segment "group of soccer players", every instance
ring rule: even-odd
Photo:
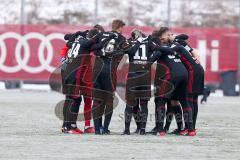
[[[121,20],[114,20],[112,23],[112,31],[104,31],[103,27],[99,25],[95,25],[91,30],[77,32],[65,35],[66,45],[61,51],[62,68],[61,72],[62,76],[63,92],[66,96],[65,102],[63,108],[63,121],[62,132],[74,134],[90,133],[101,134],[110,134],[109,126],[114,108],[114,92],[116,91],[117,77],[117,69],[120,62],[124,55],[128,55],[129,59],[129,64],[126,82],[126,93],[125,97],[126,105],[124,116],[125,124],[124,135],[130,135],[130,124],[133,116],[137,126],[135,133],[141,135],[149,133],[162,136],[169,132],[169,128],[174,115],[177,122],[177,129],[170,133],[179,135],[196,136],[196,129],[195,129],[198,111],[198,95],[202,94],[204,86],[204,71],[199,62],[199,56],[196,50],[190,47],[187,42],[188,36],[184,34],[175,36],[168,27],[162,27],[158,30],[153,31],[151,35],[146,35],[141,31],[134,28],[129,39],[126,39],[122,34],[125,23]],[[155,114],[155,126],[150,132],[146,132],[146,127],[148,115],[148,102],[152,96],[151,87],[152,63],[157,62],[154,84]],[[83,97],[84,101],[84,113],[85,125],[84,132],[77,127],[78,111]],[[90,122],[92,118],[95,126],[91,127]]]

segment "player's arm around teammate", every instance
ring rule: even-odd
[[[125,114],[125,129],[123,134],[130,134],[130,123],[133,115],[137,124],[137,129],[135,133],[139,133],[141,135],[145,135],[145,130],[147,121],[148,113],[148,102],[151,96],[151,66],[149,66],[149,59],[152,53],[151,46],[149,42],[151,37],[145,35],[139,30],[133,30],[131,35],[133,36],[130,39],[132,46],[127,53],[129,57],[129,68],[126,87],[126,103]],[[138,111],[134,114],[133,111]]]
[[[198,110],[197,101],[198,94],[197,93],[201,92],[204,85],[204,72],[202,67],[199,63],[197,52],[187,44],[187,42],[188,36],[183,34],[175,37],[174,38],[171,34],[169,38],[169,39],[173,45],[173,49],[178,53],[180,58],[185,66],[187,68],[189,77],[188,80],[188,102],[190,105],[192,109],[193,113],[193,118],[192,116],[193,122],[193,130],[192,135],[196,135],[195,129],[196,119]],[[171,121],[170,119],[170,122],[166,123],[165,128],[169,129],[169,128]],[[177,104],[178,102],[172,100],[171,104]],[[181,132],[181,134],[188,134],[186,129],[185,131]],[[171,109],[173,105],[168,106],[169,111]],[[173,108],[176,110],[176,107]]]
[[[92,33],[94,35],[98,33],[98,32],[95,28],[88,33],[87,37],[84,37],[80,35],[76,36],[74,35],[75,39],[70,37],[71,41],[68,42],[68,47],[71,47],[70,48],[66,56],[67,58],[65,64],[66,62],[66,67],[62,74],[63,80],[63,92],[66,96],[66,97],[63,109],[63,118],[64,116],[62,131],[65,133],[78,134],[82,134],[83,132],[77,127],[77,123],[76,123],[78,115],[79,107],[82,100],[81,95],[89,97],[90,99],[91,95],[91,94],[85,90],[89,87],[84,84],[83,83],[83,78],[85,81],[85,77],[83,76],[85,72],[84,68],[86,68],[84,64],[85,64],[86,57],[84,56],[89,56],[90,52],[90,48],[93,43],[91,37],[90,39]],[[85,95],[85,93],[88,93],[88,95]]]
[[[189,74],[188,89],[188,100],[191,105],[193,113],[193,128],[196,134],[196,129],[195,129],[198,112],[198,96],[203,93],[204,87],[204,70],[200,63],[199,63],[197,58],[193,57],[196,56],[198,56],[198,54],[196,50],[191,48],[187,43],[188,42],[185,42],[185,46],[180,43],[180,46],[176,47],[176,49],[175,49],[178,53],[183,61],[185,65],[188,70]]]

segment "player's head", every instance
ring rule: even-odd
[[[146,37],[142,32],[142,31],[137,29],[133,29],[131,33],[131,38],[135,40],[139,38]]]
[[[97,24],[92,28],[95,29],[96,29],[100,32],[104,32],[105,31],[103,27],[101,25]]]
[[[86,38],[89,39],[90,39],[96,36],[99,32],[99,30],[95,28],[94,28],[90,30],[87,34]]]
[[[116,19],[117,20],[113,20],[112,23],[112,30],[117,32],[122,33],[123,28],[125,25],[125,24],[122,20]]]
[[[161,27],[159,30],[159,37],[161,41],[161,43],[163,43],[164,44],[173,42],[174,38],[174,36],[170,29],[167,27]]]
[[[159,37],[160,36],[159,33],[160,33],[159,30],[154,30],[151,35],[154,37]]]
[[[71,37],[73,35],[71,34],[67,34],[64,36],[64,40],[68,41]]]
[[[154,30],[151,35],[152,37],[153,40],[154,38],[154,42],[158,44],[161,44],[160,39],[160,34],[159,30]]]

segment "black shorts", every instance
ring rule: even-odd
[[[62,90],[63,94],[68,95],[81,95],[91,97],[92,95],[92,67],[90,61],[91,61],[91,57],[89,56],[85,56],[87,57],[78,57],[74,59],[71,59],[66,62],[65,61],[64,67],[61,71],[62,79]]]
[[[125,97],[127,101],[133,101],[137,99],[141,99],[150,100],[151,96],[151,72],[130,72],[132,73],[128,73],[128,77],[126,85],[126,93]]]
[[[174,85],[174,90],[172,94],[173,95],[168,96],[171,97],[171,100],[179,100],[186,99],[187,97],[187,78],[185,77],[180,78],[178,80],[178,78],[172,82]]]
[[[93,100],[108,101],[108,102],[113,100],[114,96],[114,87],[113,82],[111,76],[111,72],[110,68],[107,68],[103,67],[100,71],[99,69],[97,74],[96,71],[93,76],[93,96]]]
[[[154,87],[155,91],[154,89],[155,98],[159,97],[162,98],[170,100],[170,99],[175,100],[179,100],[188,98],[187,97],[187,90],[188,76],[185,74],[179,77],[165,77],[161,79],[157,80],[155,79]]]
[[[71,96],[72,95],[79,95],[77,96],[83,95],[91,97],[91,87],[92,89],[91,81],[86,81],[86,72],[91,74],[91,71],[87,69],[89,69],[89,67],[83,66],[82,59],[78,58],[74,59],[73,59],[66,63],[65,66],[64,70],[61,71],[62,76],[62,80],[63,88],[62,90],[63,94]]]

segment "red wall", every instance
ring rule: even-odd
[[[74,32],[78,30],[82,30],[89,29],[89,27],[79,26],[71,26],[59,25],[55,26],[51,25],[27,25],[23,26],[17,25],[0,25],[0,80],[7,80],[16,79],[27,80],[48,81],[50,74],[59,64],[59,51],[64,44],[63,35],[66,33]],[[190,35],[190,39],[189,41],[191,45],[199,50],[201,57],[201,61],[206,71],[206,81],[209,83],[219,83],[220,79],[219,73],[223,71],[233,70],[237,70],[238,64],[238,52],[237,45],[238,41],[237,37],[238,29],[230,29],[220,28],[216,29],[210,28],[174,28],[173,31],[177,33],[186,33]],[[154,28],[150,27],[137,27],[147,34],[151,34]],[[131,30],[135,27],[126,27],[124,31],[125,36],[129,37]],[[121,82],[123,77],[119,77]]]

